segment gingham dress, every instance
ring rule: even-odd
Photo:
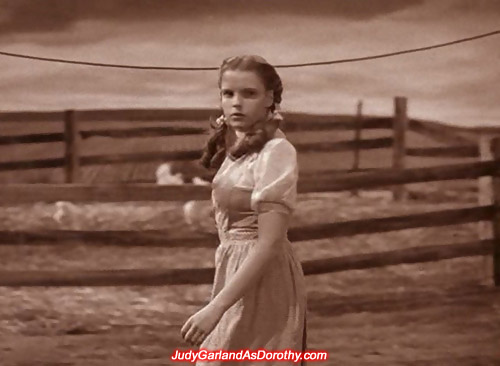
[[[246,155],[236,160],[227,157],[214,178],[212,185],[212,200],[220,242],[215,255],[215,264],[216,270],[212,294],[212,299],[229,282],[243,262],[258,239],[258,212],[271,210],[291,215],[296,204],[298,171],[296,150],[286,138],[281,130],[277,130],[273,138],[269,140],[260,152]],[[281,250],[255,286],[251,289],[225,313],[218,324],[199,348],[211,350],[235,350],[248,349],[285,350],[304,351],[306,346],[306,293],[304,277],[301,265],[294,252],[291,243],[285,235],[281,242]],[[285,365],[293,363],[278,362],[258,362],[259,365]],[[198,362],[197,365],[219,365],[218,362]],[[238,365],[250,365],[256,362],[247,362],[234,362]],[[219,364],[228,365],[234,364],[226,361]]]

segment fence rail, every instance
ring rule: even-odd
[[[477,142],[474,135],[482,133],[482,130],[474,130],[466,128],[450,126],[435,122],[427,121],[416,119],[411,119],[409,122],[409,129],[422,135],[424,135],[436,141],[459,146],[466,145],[475,145]]]
[[[185,135],[199,135],[205,133],[207,129],[191,127],[180,127],[167,126],[163,127],[147,127],[112,129],[85,130],[79,131],[80,136],[82,139],[86,139],[96,137],[125,138],[156,137],[176,136]],[[59,133],[55,132],[53,133],[44,133],[21,135],[0,136],[0,146],[4,146],[20,144],[37,143],[42,143],[65,142],[65,134],[61,132]]]
[[[466,145],[464,146],[436,147],[420,148],[407,148],[405,152],[407,156],[420,157],[440,157],[473,158],[479,158],[479,150],[478,146],[470,145]]]
[[[0,286],[139,286],[182,285],[199,285],[212,283],[215,272],[215,268],[195,268],[191,269],[157,269],[103,270],[83,271],[0,271]],[[334,258],[304,261],[302,264],[305,275],[313,275],[338,272],[347,270],[375,268],[392,265],[421,263],[456,258],[491,254],[493,250],[494,243],[491,239],[468,243],[417,247],[366,254],[351,255]]]
[[[70,185],[62,184],[48,184],[38,185],[34,190],[32,184],[3,184],[0,193],[0,204],[67,201],[78,202],[98,201],[103,202],[146,201],[174,201],[205,200],[210,198],[210,187],[190,184],[179,186],[174,185],[138,184],[122,184],[92,185],[74,184]],[[481,162],[439,166],[427,168],[419,168],[407,169],[401,172],[393,169],[384,169],[340,175],[335,180],[325,179],[311,179],[305,178],[300,180],[298,186],[298,193],[319,192],[328,192],[358,189],[365,189],[380,186],[390,186],[424,182],[463,179],[473,179],[483,176],[490,176],[500,172],[500,161]]]
[[[482,176],[489,176],[497,173],[500,169],[500,165],[498,161],[484,161],[486,162],[468,163],[421,168],[413,168],[400,171],[392,169],[380,169],[364,172],[354,172],[350,174],[339,175],[333,180],[321,179],[323,180],[309,179],[305,178],[299,182],[299,191],[303,192],[326,191],[339,191],[353,189],[365,189],[383,186],[389,186],[436,181],[441,181],[463,179],[475,179]]]

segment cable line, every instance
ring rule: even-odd
[[[378,59],[419,52],[445,47],[461,43],[468,42],[483,38],[489,37],[500,34],[500,30],[490,32],[439,44],[417,48],[375,55],[353,58],[339,59],[335,60],[290,64],[283,64],[273,65],[277,68],[294,68],[327,65],[356,62]],[[54,58],[43,57],[0,51],[0,55],[12,57],[33,60],[78,65],[111,68],[131,69],[142,70],[158,70],[181,71],[207,71],[218,70],[220,67],[190,67],[168,66],[146,66],[105,63],[91,62]]]

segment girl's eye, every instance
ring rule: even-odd
[[[255,97],[256,93],[254,90],[248,90],[246,91],[245,91],[244,95],[247,97]]]
[[[226,97],[232,97],[233,93],[232,92],[228,90],[224,90],[222,93],[223,96]]]

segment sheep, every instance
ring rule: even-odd
[[[210,185],[210,182],[198,176],[199,175],[205,176],[204,171],[192,162],[168,162],[159,165],[156,171],[156,183],[160,185],[165,185],[169,184],[176,185],[180,185],[190,183],[197,185]],[[205,231],[200,223],[203,219],[212,214],[211,202],[204,200],[190,200],[183,204],[183,215],[185,223],[195,230]]]
[[[74,203],[66,201],[57,201],[55,204],[55,211],[52,217],[55,222],[59,225],[65,227],[75,230],[81,229],[79,224],[78,226],[78,220],[73,219],[77,216],[79,209]]]

